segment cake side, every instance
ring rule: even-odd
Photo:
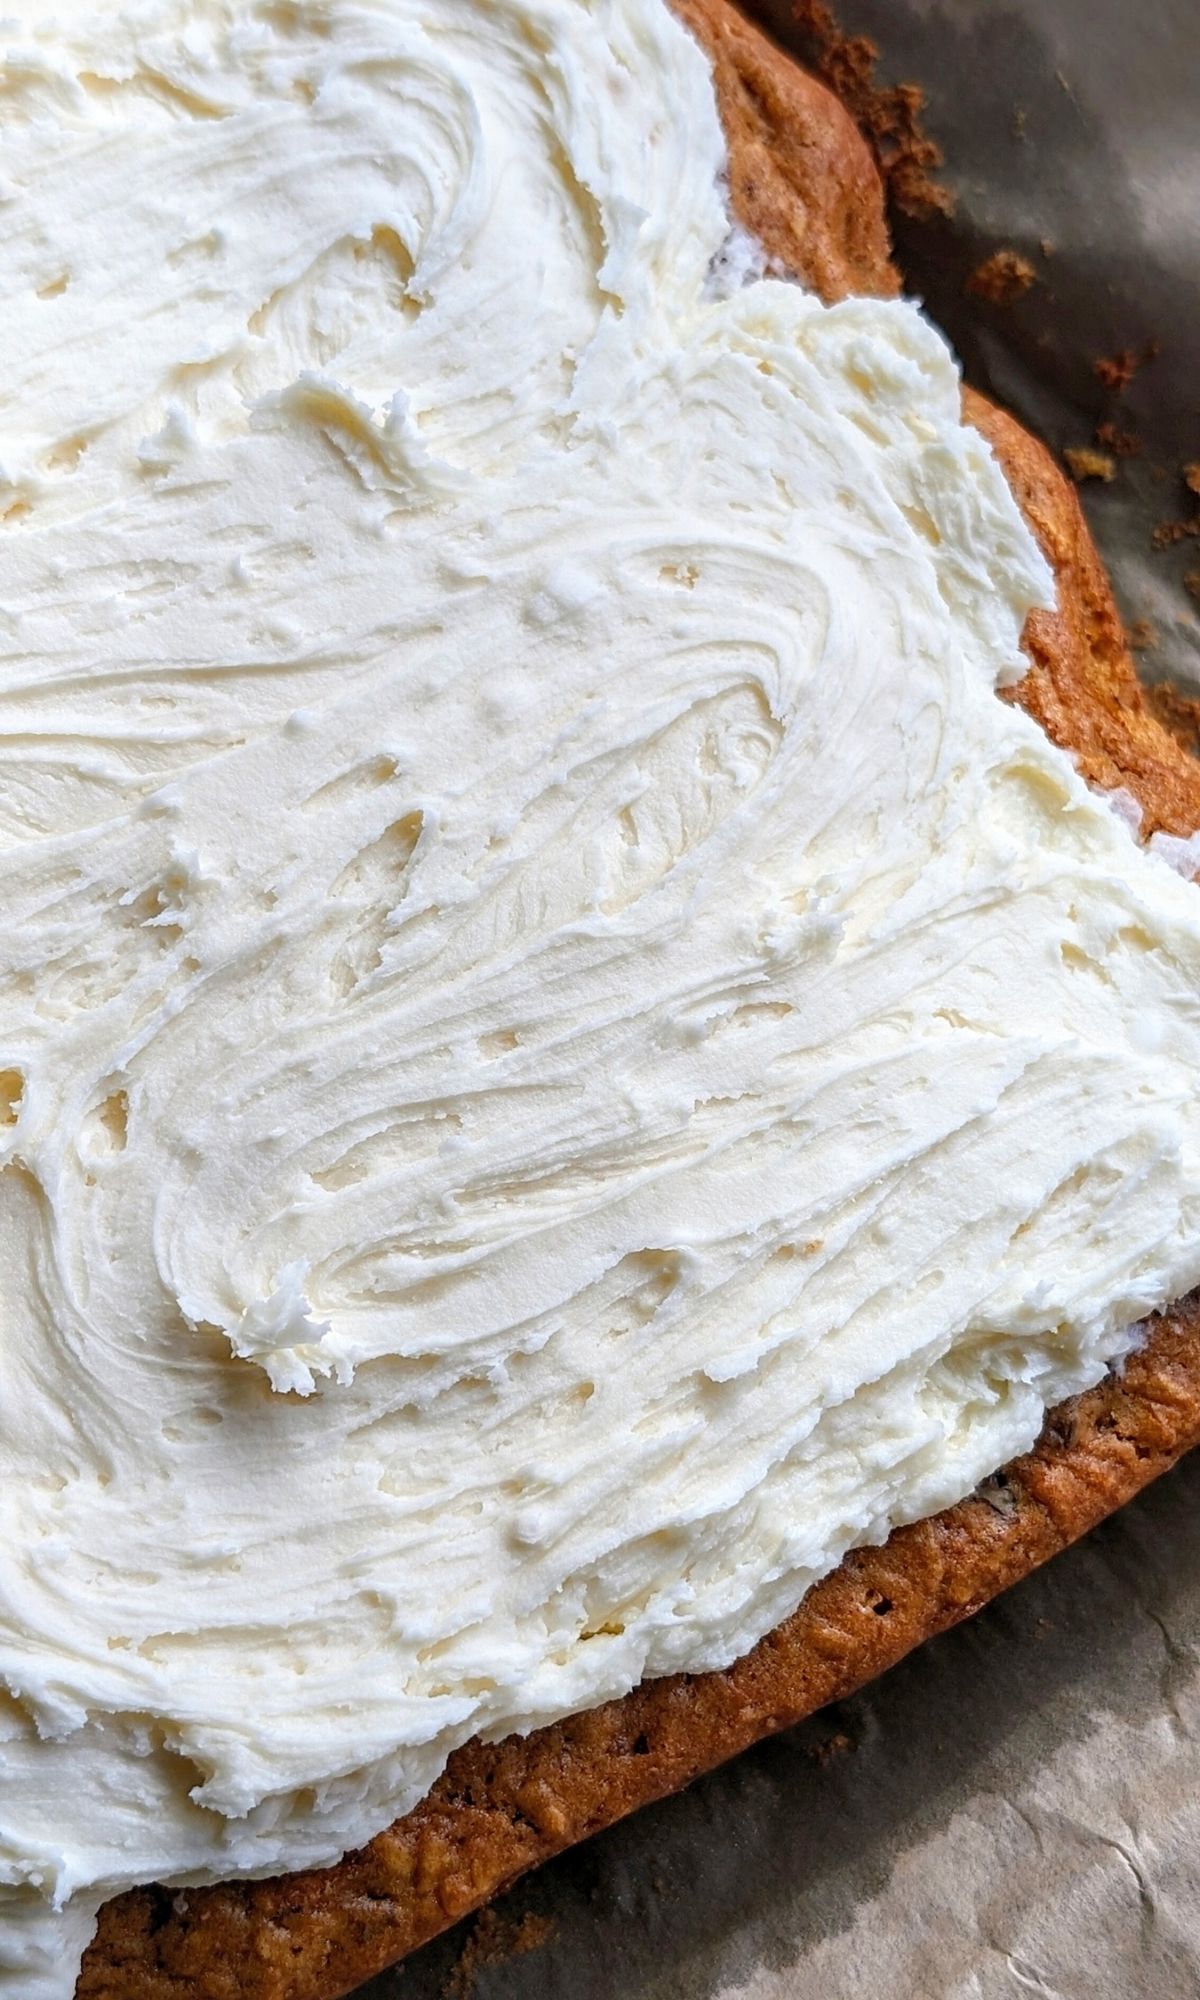
[[[190,1994],[205,2000],[332,2000],[418,1945],[540,1861],[872,1677],[926,1637],[967,1615],[1126,1500],[1200,1438],[1200,1308],[1188,1301],[1157,1319],[1123,1375],[1052,1413],[1037,1449],[1005,1472],[1002,1500],[976,1498],[895,1534],[884,1548],[858,1551],[812,1591],[793,1616],[726,1672],[651,1681],[621,1700],[500,1746],[467,1745],[416,1811],[336,1867],[262,1882],[183,1892],[139,1890],[106,1908],[76,1990],[88,2000],[148,2000]],[[687,0],[683,13],[712,54],[730,148],[730,181],[737,216],[775,259],[829,299],[851,290],[893,291],[879,187],[863,143],[836,102],[724,6]],[[1009,419],[971,397],[967,411],[989,437],[1057,575],[1058,612],[1032,614],[1025,640],[1033,664],[1017,695],[1094,782],[1133,791],[1152,826],[1183,834],[1200,825],[1200,771],[1147,711],[1075,496],[1044,451]]]
[[[853,1692],[925,1640],[968,1617],[1118,1508],[1200,1441],[1200,1299],[1193,1297],[1154,1320],[1123,1374],[1052,1412],[1035,1450],[1003,1470],[989,1492],[893,1534],[885,1547],[857,1551],[811,1591],[795,1614],[726,1672],[648,1682],[626,1697],[525,1738],[465,1746],[419,1808],[332,1869],[185,1892],[146,1888],[107,1906],[77,1985],[81,2000],[335,2000],[512,1884],[521,1874],[642,1806],[662,1798],[764,1737]]]
[[[1088,781],[1104,789],[1126,788],[1144,808],[1144,833],[1188,834],[1200,824],[1200,765],[1155,713],[1138,677],[1102,562],[1089,533],[1075,486],[1058,467],[1046,446],[976,390],[964,390],[964,415],[987,439],[1028,522],[1055,572],[1057,612],[1031,612],[1024,635],[1030,670],[1011,695],[1059,746],[1071,751]],[[725,0],[675,0],[675,8],[709,52],[730,155],[730,194],[735,215],[773,261],[829,302],[853,294],[894,295],[900,282],[890,259],[882,183],[866,141],[830,88],[802,70]]]
[[[964,393],[964,413],[989,441],[1022,510],[1055,572],[1058,606],[1055,612],[1035,610],[1027,620],[1023,643],[1031,665],[1023,681],[1006,697],[1018,701],[1057,745],[1071,752],[1087,781],[1104,790],[1127,789],[1143,809],[1143,834],[1188,835],[1200,824],[1200,764],[1159,719],[1137,675],[1104,568],[1087,528],[1075,487],[1058,468],[1049,451],[1008,414],[971,389]]]
[[[780,270],[799,279],[827,303],[852,295],[892,297],[900,291],[900,277],[892,262],[880,180],[868,144],[855,123],[824,84],[797,66],[725,0],[675,0],[674,10],[705,48],[710,60],[727,147],[730,202],[733,214]]]

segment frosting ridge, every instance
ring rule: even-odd
[[[847,1549],[951,1502],[1034,1438],[1046,1407],[1099,1378],[1142,1315],[1200,1279],[1200,926],[1193,889],[1131,837],[1022,712],[995,699],[1021,676],[1020,627],[1053,584],[985,443],[961,423],[954,360],[911,303],[817,300],[753,269],[724,212],[722,138],[705,58],[658,0],[143,0],[117,14],[74,0],[51,18],[20,0],[5,62],[0,420],[0,1264],[6,1273],[0,1414],[0,1985],[21,1996],[66,1996],[97,1905],[130,1882],[211,1878],[329,1861],[417,1802],[461,1740],[534,1727],[665,1672],[723,1665],[755,1643]]]

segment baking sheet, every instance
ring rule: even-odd
[[[966,1626],[928,1645],[871,1688],[538,1872],[480,1921],[472,1919],[363,1991],[362,2000],[949,2000],[1193,2000],[1200,1991],[1200,1453],[1093,1535]],[[1091,447],[1105,421],[1141,444],[1108,484],[1088,480],[1082,494],[1129,624],[1141,627],[1143,670],[1200,684],[1200,607],[1182,581],[1200,568],[1200,539],[1154,550],[1154,529],[1200,509],[1181,472],[1200,457],[1200,3],[1186,0],[842,0],[839,19],[881,43],[890,80],[919,80],[929,93],[928,130],[944,144],[957,206],[953,220],[897,224],[898,253],[911,284],[955,341],[969,375],[1056,447]],[[1025,296],[1004,307],[965,293],[966,277],[997,247],[1017,250],[1038,274]],[[1156,348],[1122,395],[1105,390],[1094,370],[1097,359]],[[789,38],[787,0],[768,0],[780,39]]]

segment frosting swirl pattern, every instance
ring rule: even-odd
[[[0,1269],[0,1988],[22,1996],[68,1996],[98,1903],[130,1882],[199,1880],[330,1860],[412,1805],[467,1736],[531,1728],[664,1672],[726,1664],[775,1624],[846,1550],[951,1501],[1036,1435],[1045,1406],[1098,1379],[1142,1314],[1200,1279],[1200,928],[1194,891],[1134,841],[998,687],[1019,678],[1021,622],[1052,581],[982,440],[960,424],[954,362],[911,303],[821,304],[770,277],[723,296],[723,147],[706,60],[658,0],[149,0],[121,9],[19,0],[4,62],[0,258]]]

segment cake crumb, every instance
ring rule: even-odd
[[[1200,497],[1200,461],[1194,461],[1183,465],[1183,477],[1185,485],[1194,494]]]
[[[1101,385],[1117,393],[1122,392],[1132,382],[1139,368],[1139,357],[1132,348],[1124,348],[1111,356],[1097,358],[1093,364],[1093,372]]]
[[[1116,462],[1110,454],[1088,447],[1067,447],[1063,453],[1063,458],[1074,480],[1079,483],[1092,478],[1110,484],[1116,477]]]
[[[1143,617],[1138,619],[1128,630],[1127,639],[1131,650],[1138,652],[1151,650],[1158,645],[1158,634],[1151,621]]]
[[[1043,258],[1049,258],[1054,255],[1056,246],[1051,238],[1043,236],[1039,241],[1039,249]]]
[[[484,1968],[501,1964],[537,1949],[547,1941],[554,1931],[553,1920],[529,1911],[519,1920],[487,1906],[477,1916],[461,1953],[442,1989],[442,2000],[471,2000],[477,1973]]]
[[[1122,394],[1141,369],[1156,359],[1161,351],[1161,343],[1155,338],[1145,343],[1140,352],[1132,347],[1122,348],[1112,355],[1097,358],[1093,363],[1093,372],[1102,386],[1116,394]]]
[[[1001,248],[994,252],[972,271],[965,282],[965,291],[999,305],[1008,304],[1024,295],[1036,281],[1036,270],[1029,260],[1011,248]]]
[[[849,1735],[844,1731],[837,1731],[813,1747],[810,1757],[822,1768],[853,1751],[855,1746]]]
[[[1194,599],[1200,602],[1200,569],[1185,573],[1183,580],[1184,587]]]
[[[1134,432],[1120,429],[1112,420],[1104,420],[1095,428],[1096,443],[1117,458],[1131,458],[1140,455],[1143,448],[1141,440]]]
[[[887,88],[876,81],[875,70],[879,57],[878,45],[865,36],[846,36],[825,0],[794,0],[793,20],[810,42],[808,52],[814,68],[854,117],[871,144],[891,202],[903,214],[918,221],[953,214],[955,205],[952,192],[933,177],[945,162],[942,148],[924,130],[925,93],[919,85],[905,82]]]
[[[1171,520],[1160,522],[1155,528],[1152,535],[1152,543],[1155,549],[1161,551],[1173,546],[1185,539],[1194,539],[1200,537],[1200,514],[1189,520],[1183,521]]]

